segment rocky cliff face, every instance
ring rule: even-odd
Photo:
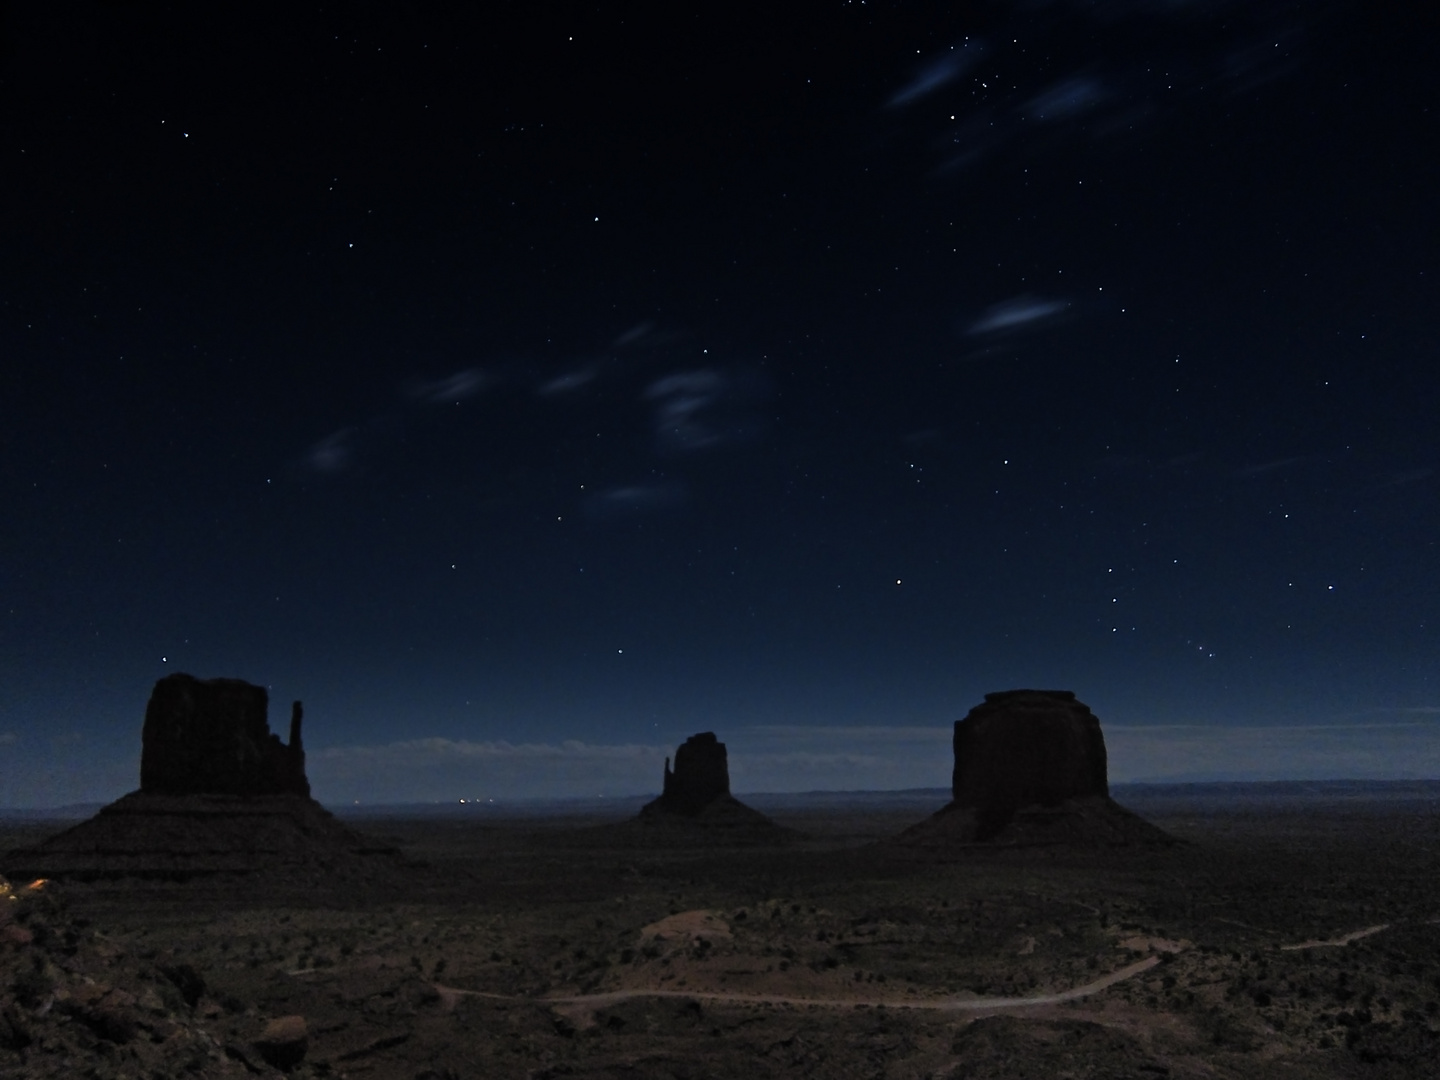
[[[652,840],[674,830],[671,841],[692,845],[697,842],[772,842],[788,838],[789,834],[764,815],[743,804],[730,794],[727,750],[712,731],[690,736],[676,751],[673,771],[669,758],[665,764],[662,794],[644,806],[634,824]]]
[[[730,793],[727,750],[711,731],[690,736],[676,751],[673,772],[667,759],[665,767],[663,788],[660,801],[666,810],[692,815],[717,798]]]
[[[201,679],[177,673],[156,682],[147,707],[142,736],[141,791],[154,794],[309,795],[300,730],[303,709],[298,701],[294,705],[288,746],[270,732],[267,719],[268,695],[265,689],[238,679]]]
[[[1107,757],[1099,720],[1071,691],[1021,689],[987,694],[984,701],[954,725],[952,793],[956,806],[975,808],[983,822],[1000,829],[1020,807],[1053,807],[1072,798],[1108,797]]]
[[[952,802],[931,818],[906,831],[900,839],[903,845],[926,848],[988,844],[1022,846],[1054,844],[1115,845],[1171,843],[1171,837],[1114,803],[1109,797],[1106,749],[1098,718],[1071,691],[1020,689],[986,694],[985,700],[954,725],[953,747]]]
[[[268,730],[266,689],[237,679],[202,680],[178,673],[155,683],[144,720],[140,788],[101,809],[95,816],[33,847],[3,853],[0,869],[19,878],[56,877],[80,881],[126,879],[188,880],[216,875],[261,877],[271,882],[327,888],[345,881],[372,882],[400,865],[395,850],[354,833],[311,798],[301,737],[302,708],[298,701],[293,707],[288,745]]]

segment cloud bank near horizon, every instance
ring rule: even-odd
[[[314,746],[307,753],[307,769],[316,799],[329,805],[451,801],[463,798],[505,800],[659,794],[664,764],[686,733],[662,743],[516,742],[432,736],[372,745]],[[1440,708],[1399,710],[1383,721],[1258,727],[1226,727],[1202,724],[1105,725],[1111,783],[1356,779],[1361,780],[1440,779]],[[943,788],[951,784],[951,726],[758,725],[717,732],[728,747],[732,787],[736,794]],[[120,759],[82,739],[54,747],[52,767],[32,775],[0,774],[0,807],[43,808],[111,800],[138,786],[139,752]]]
[[[489,742],[428,738],[376,746],[332,747],[310,755],[310,775],[318,798],[347,802],[421,801],[466,798],[518,799],[658,794],[665,757],[672,755],[682,736],[667,744],[527,743]],[[1209,725],[1106,726],[1111,783],[1351,779],[1370,780],[1440,778],[1440,719],[1420,709],[1389,722],[1263,727],[1220,727]],[[719,734],[728,747],[732,787],[737,794],[949,787],[951,726],[746,726]]]

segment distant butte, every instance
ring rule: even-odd
[[[711,833],[760,838],[774,838],[790,833],[763,814],[745,805],[730,794],[727,750],[713,732],[703,732],[689,737],[675,752],[673,772],[670,759],[666,758],[661,795],[641,809],[637,824],[648,827],[677,826],[693,833],[699,827]]]
[[[311,797],[301,739],[302,705],[294,703],[288,745],[268,730],[266,689],[238,679],[201,679],[179,673],[157,681],[148,702],[142,731],[141,788],[102,808],[96,816],[33,847],[7,853],[3,870],[12,876],[69,878],[87,880],[132,877],[182,880],[218,874],[258,874],[317,884],[378,869],[373,854],[395,855],[391,849],[375,846],[344,826]]]
[[[1115,803],[1109,796],[1107,754],[1099,720],[1071,691],[1020,689],[986,694],[985,700],[954,725],[952,801],[933,816],[901,834],[901,844],[926,848],[962,845],[1025,846],[1062,844],[1085,845],[1167,845],[1177,842],[1166,833]]]
[[[704,732],[689,737],[676,751],[673,772],[669,757],[665,762],[661,797],[645,807],[646,811],[674,813],[695,816],[713,801],[730,795],[727,749],[712,732]]]

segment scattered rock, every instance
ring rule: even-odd
[[[287,1015],[269,1021],[258,1038],[254,1042],[255,1049],[265,1061],[277,1068],[287,1071],[302,1063],[309,1046],[309,1033],[305,1018],[300,1015]]]
[[[166,978],[154,965],[103,939],[69,914],[53,883],[40,881],[16,887],[0,877],[0,910],[6,911],[7,927],[28,930],[25,940],[12,937],[0,943],[0,1077],[191,1076],[206,1080],[245,1075],[215,1062],[216,1031],[173,996],[171,1010],[157,991]]]
[[[1131,1034],[1087,1020],[1030,1020],[1000,1016],[976,1019],[960,1029],[951,1047],[958,1060],[954,1076],[981,1076],[995,1080],[1020,1080],[1038,1076],[1109,1077],[1137,1080],[1145,1076],[1166,1076],[1171,1070],[1150,1054],[1144,1043]]]
[[[693,942],[704,940],[712,941],[732,938],[731,927],[716,911],[697,909],[668,916],[641,928],[640,939],[641,944],[654,940],[672,939]]]
[[[194,1009],[198,1004],[206,989],[205,981],[192,965],[185,963],[161,964],[159,970],[176,988],[189,1008]]]

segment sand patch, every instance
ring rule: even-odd
[[[1159,953],[1177,954],[1193,947],[1193,943],[1186,939],[1170,939],[1159,937],[1139,935],[1119,940],[1118,946],[1131,952],[1144,953],[1154,952]]]
[[[712,942],[733,937],[729,926],[714,910],[698,909],[674,914],[642,928],[640,932],[641,944],[651,941],[672,941],[679,940],[693,942],[708,940]]]

